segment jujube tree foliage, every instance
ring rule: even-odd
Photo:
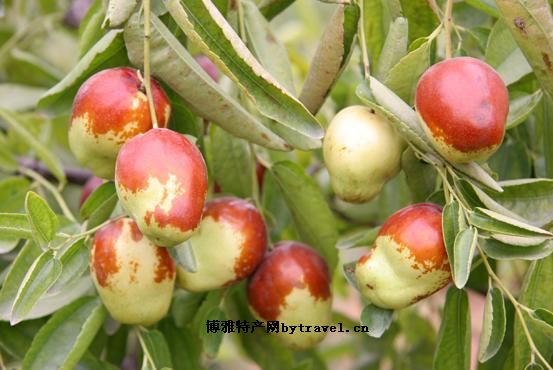
[[[353,0],[334,2],[310,0],[101,0],[47,1],[7,0],[0,8],[0,367],[28,369],[187,369],[243,367],[253,362],[263,369],[317,369],[350,367],[356,369],[553,369],[553,355],[553,70],[553,14],[546,0]]]

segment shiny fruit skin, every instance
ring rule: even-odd
[[[79,162],[91,170],[96,176],[107,179],[113,179],[116,157],[122,145],[131,138],[152,128],[152,126],[146,94],[141,89],[142,83],[138,76],[138,71],[130,68],[123,67],[104,70],[93,75],[81,85],[73,103],[71,122],[69,130],[69,144],[72,151]],[[171,110],[169,99],[158,84],[152,79],[152,91],[159,127],[165,127],[168,123]]]
[[[428,203],[420,203],[405,207],[395,213],[382,225],[373,247],[368,253],[360,258],[356,266],[355,274],[358,287],[361,293],[375,305],[387,309],[402,309],[434,293],[449,283],[451,279],[451,275],[442,233],[442,211],[439,206]]]
[[[325,136],[323,146],[324,161],[329,172],[332,186],[337,197],[345,201],[353,203],[362,203],[372,200],[381,190],[384,185],[399,172],[403,143],[400,137],[389,123],[369,108],[361,106],[351,106],[342,110],[332,119]]]
[[[223,197],[211,201],[206,204],[199,230],[188,240],[193,249],[198,269],[194,274],[178,267],[178,276],[181,287],[189,291],[196,292],[207,291],[226,287],[251,275],[260,263],[266,251],[267,245],[267,235],[266,226],[260,212],[251,204],[245,200],[234,197]]]
[[[102,301],[113,318],[123,324],[136,325],[149,325],[155,323],[165,316],[169,308],[172,297],[175,278],[175,265],[165,248],[156,246],[139,231],[135,222],[129,218],[122,218],[108,224],[97,231],[93,240],[90,265],[92,278]]]
[[[130,140],[122,147],[117,158],[115,182],[118,196],[123,206],[133,217],[142,233],[159,246],[174,246],[187,240],[196,230],[201,220],[208,186],[206,166],[200,150],[183,135],[165,128],[153,129]]]
[[[331,321],[331,310],[332,296],[330,287],[331,279],[327,264],[315,250],[308,246],[296,241],[280,241],[266,256],[248,284],[248,302],[253,315],[260,320],[269,321],[278,320],[281,325],[328,325]],[[297,327],[293,334],[279,331],[277,335],[283,344],[292,349],[301,350],[313,347],[323,340],[327,333],[322,332],[300,332]]]
[[[81,207],[88,198],[94,191],[97,188],[105,182],[106,181],[96,176],[91,176],[86,182],[83,187],[79,201],[79,207]]]
[[[416,90],[415,104],[424,129],[436,150],[452,163],[466,163],[472,161],[483,161],[490,157],[500,146],[504,136],[509,107],[509,98],[507,89],[503,81],[497,72],[487,64],[477,59],[469,57],[458,57],[435,64],[424,73],[418,83]]]

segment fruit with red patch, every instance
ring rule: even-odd
[[[140,231],[158,245],[173,246],[184,242],[195,232],[200,222],[207,192],[207,169],[203,158],[198,148],[182,134],[163,128],[150,130],[131,139],[122,147],[117,158],[115,182],[119,199],[124,207],[136,221]]]
[[[337,197],[347,202],[356,203],[368,202],[378,195],[385,184],[399,172],[403,147],[403,143],[400,137],[388,121],[369,108],[361,106],[350,106],[340,111],[331,121],[324,138],[323,149],[324,160],[329,173],[332,187]]]
[[[302,243],[295,241],[282,241],[277,243],[272,251],[268,253],[250,280],[247,293],[250,309],[256,318],[266,321],[278,320],[283,325],[329,325],[331,318],[331,306],[332,298],[330,286],[331,279],[327,264],[321,256],[312,248]],[[301,332],[296,328],[295,333],[285,332],[278,332],[278,337],[288,347],[294,349],[305,349],[315,346],[326,337],[326,332]]]
[[[165,248],[156,246],[147,238],[141,234],[135,222],[130,218],[123,218],[114,221],[104,226],[95,234],[92,245],[90,265],[92,277],[101,299],[113,318],[122,323],[132,325],[149,325],[155,323],[165,316],[169,308],[172,296],[175,278],[175,265]]]
[[[434,293],[449,283],[451,279],[450,269],[442,233],[442,210],[439,206],[428,203],[421,203],[408,206],[393,214],[382,226],[371,250],[365,255],[360,258],[356,266],[355,273],[357,284],[360,291],[367,299],[377,306],[388,309],[402,309]]]
[[[81,85],[73,103],[71,122],[69,130],[69,144],[72,151],[80,163],[90,169],[96,176],[107,179],[113,179],[116,157],[122,145],[131,138],[152,128],[149,107],[142,81],[137,70],[125,67],[104,70],[93,75]],[[157,120],[160,127],[165,127],[168,123],[170,116],[171,108],[169,100],[160,86],[152,79],[152,91]]]
[[[415,104],[424,129],[436,150],[452,163],[464,163],[472,161],[483,161],[490,157],[500,146],[504,136],[509,107],[509,100],[508,91],[502,79],[494,69],[485,63],[477,59],[469,57],[459,57],[445,60],[434,65],[423,74],[418,83],[416,90]]]
[[[96,176],[91,176],[86,182],[83,187],[81,193],[81,195],[79,201],[79,207],[81,207],[88,198],[99,186],[103,184],[105,180],[102,179]]]
[[[194,254],[197,265],[197,272],[189,272],[179,267],[178,276],[180,284],[184,289],[195,292],[213,290],[228,286],[245,278],[253,273],[261,261],[266,251],[267,245],[267,235],[266,226],[260,212],[251,204],[245,200],[234,197],[225,197],[211,200],[206,205],[203,217],[198,232],[191,237],[189,242]]]

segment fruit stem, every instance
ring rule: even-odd
[[[19,170],[20,173],[32,179],[49,191],[53,195],[61,210],[64,216],[72,222],[76,222],[76,219],[70,210],[67,204],[58,189],[54,186],[38,173],[30,169],[24,167],[20,167]]]
[[[151,36],[150,27],[150,0],[143,0],[144,22],[144,85],[148,101],[151,120],[153,128],[158,128],[159,126],[157,120],[153,98],[152,93],[151,85],[150,56],[150,40]]]
[[[488,274],[497,285],[500,289],[507,297],[512,304],[519,319],[526,338],[531,351],[531,359],[536,355],[539,359],[545,366],[549,370],[553,370],[553,369],[539,351],[536,346],[533,340],[522,311],[523,310],[527,311],[528,307],[518,302],[495,273],[490,265],[486,255],[479,245],[477,245],[478,250],[484,264],[488,273]]]
[[[452,20],[453,0],[447,0],[445,12],[443,20],[444,24],[445,38],[445,55],[446,59],[452,58],[452,42],[451,38]]]
[[[252,186],[252,196],[254,200],[255,204],[259,211],[263,210],[260,200],[260,192],[259,185],[257,179],[257,175],[256,168],[257,158],[253,144],[249,142],[249,149],[252,160],[252,169],[250,174]]]
[[[358,35],[359,33],[359,41],[361,49],[362,55],[363,66],[364,76],[366,80],[370,75],[370,62],[367,47],[365,31],[364,12],[364,0],[358,0],[358,4],[360,11],[360,20],[358,24],[359,30]]]

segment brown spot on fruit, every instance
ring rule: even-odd
[[[550,72],[553,71],[553,66],[548,54],[546,53],[542,53],[542,58],[547,68]]]
[[[210,217],[219,223],[223,222],[232,226],[233,230],[242,234],[244,240],[240,250],[240,254],[235,261],[234,269],[236,278],[226,284],[228,285],[235,281],[240,280],[250,275],[260,263],[265,253],[267,244],[267,237],[266,226],[262,217],[258,210],[250,203],[242,199],[234,197],[223,197],[211,201],[207,203],[203,218]]]
[[[168,252],[166,248],[159,247],[156,249],[157,263],[155,273],[155,282],[159,283],[167,279],[172,280],[175,275],[175,266],[174,262]]]
[[[449,269],[448,261],[442,234],[442,212],[441,207],[430,203],[419,203],[403,208],[388,218],[379,231],[378,237],[385,236],[391,237],[397,244],[401,250],[407,248],[412,256],[415,258],[419,265],[424,266],[424,271],[431,271],[434,269]]]
[[[374,290],[374,286],[370,284],[369,285],[368,283],[364,285],[368,286],[366,287],[372,290]]]
[[[124,224],[124,220],[118,220],[104,226],[96,232],[93,242],[92,249],[92,256],[91,267],[99,284],[105,288],[108,284],[109,276],[118,272],[119,268],[117,260],[117,254],[115,246],[123,230]]]
[[[314,249],[302,243],[294,241],[283,241],[276,244],[274,249],[268,253],[249,283],[248,288],[248,301],[250,305],[259,315],[263,320],[276,320],[278,317],[287,297],[295,287],[306,285],[314,299],[327,300],[330,296],[330,275],[326,263]]]

